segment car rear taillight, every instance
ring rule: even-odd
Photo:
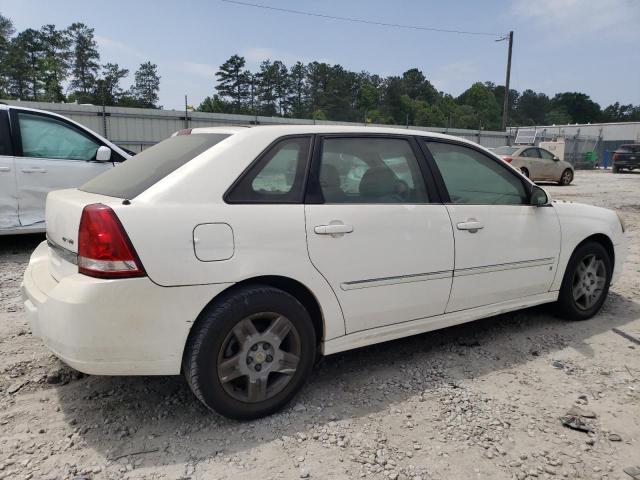
[[[192,131],[192,128],[186,128],[188,129],[183,129],[178,131],[176,134],[177,136],[190,135]]]
[[[124,228],[113,210],[104,204],[92,204],[84,207],[80,222],[78,238],[78,269],[79,273],[98,278],[125,278],[146,276],[146,273]]]
[[[614,153],[613,157],[612,158],[613,161],[615,161],[619,160],[620,155],[618,153]]]
[[[511,158],[513,157],[507,156],[502,156],[502,158],[505,162],[510,163],[511,163],[513,159]]]

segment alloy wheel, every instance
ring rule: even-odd
[[[572,174],[571,170],[566,170],[563,174],[561,179],[563,184],[565,185],[569,185],[573,179],[573,172]]]
[[[589,254],[580,261],[577,266],[574,275],[572,287],[573,298],[576,306],[582,310],[589,310],[600,298],[604,290],[607,276],[605,263],[602,259],[597,258],[595,254]]]
[[[246,317],[236,324],[227,335],[218,354],[217,373],[223,388],[228,395],[237,400],[250,403],[262,402],[275,396],[288,385],[297,369],[301,354],[301,346],[300,335],[291,321],[281,314],[270,312],[263,312]]]

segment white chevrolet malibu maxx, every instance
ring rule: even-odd
[[[419,131],[341,126],[268,126],[251,128],[212,128],[185,130],[75,189],[56,191],[48,195],[46,210],[47,240],[34,251],[24,277],[25,306],[35,334],[62,360],[78,370],[92,374],[121,375],[184,374],[194,393],[206,406],[229,417],[248,419],[268,414],[287,404],[309,376],[317,354],[330,354],[552,301],[563,316],[577,321],[597,314],[625,256],[622,224],[615,212],[587,205],[551,202],[546,192],[479,145],[456,138]]]

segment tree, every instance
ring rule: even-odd
[[[231,57],[221,65],[215,75],[218,79],[216,89],[221,97],[229,97],[235,106],[235,113],[240,113],[246,105],[248,97],[250,94],[250,73],[244,69],[246,62],[244,58],[236,54]]]
[[[260,70],[255,76],[257,80],[256,91],[259,107],[257,110],[263,115],[268,116],[272,116],[276,114],[276,94],[275,90],[277,73],[277,67],[269,60],[265,60],[260,65]]]
[[[143,108],[159,108],[157,104],[159,99],[160,77],[157,70],[157,65],[147,61],[142,63],[134,75],[134,84],[130,90],[130,94],[138,105]]]
[[[476,82],[467,90],[460,95],[457,100],[459,105],[471,107],[477,116],[479,122],[474,126],[467,126],[463,128],[474,128],[483,127],[481,128],[496,130],[500,128],[501,110],[491,89],[484,84]]]
[[[98,47],[94,39],[94,29],[87,27],[84,23],[76,22],[71,25],[67,30],[73,50],[71,89],[76,93],[76,97],[81,101],[86,101],[94,87],[99,67],[98,61],[100,57],[96,47]]]
[[[546,113],[549,108],[549,97],[543,93],[537,93],[530,89],[526,89],[520,96],[517,107],[517,111],[521,124],[526,125],[541,125],[545,123],[545,117]]]
[[[12,21],[8,18],[0,14],[0,98],[3,98],[9,95],[8,88],[8,73],[10,69],[10,64],[8,61],[9,50],[11,42],[11,38],[15,32]]]
[[[68,34],[63,31],[56,30],[55,25],[45,25],[40,30],[39,34],[41,39],[43,55],[41,66],[41,72],[44,90],[43,95],[45,101],[59,102],[65,99],[62,85],[67,76],[71,63],[71,52],[70,50],[71,40]]]
[[[220,95],[213,95],[213,97],[206,97],[200,105],[198,106],[197,111],[201,112],[222,113],[232,113],[234,105],[225,101],[218,96]]]
[[[302,62],[298,61],[291,68],[289,72],[289,76],[290,96],[289,100],[290,106],[290,112],[293,117],[302,118],[308,116],[308,92],[307,79],[308,71],[306,67]]]
[[[119,104],[125,94],[120,84],[121,80],[128,76],[129,69],[121,69],[117,63],[108,63],[103,65],[101,75],[97,78],[92,95],[93,97],[93,103],[111,106]]]
[[[558,111],[565,111],[570,118],[570,121],[576,123],[584,123],[597,122],[601,120],[601,109],[599,105],[591,100],[589,96],[583,93],[575,92],[566,92],[556,94],[551,100],[550,105],[551,109]]]

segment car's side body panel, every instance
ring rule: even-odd
[[[615,257],[613,281],[619,278],[624,260],[627,253],[627,242],[623,233],[620,222],[615,212],[603,208],[577,203],[555,201],[552,206],[557,212],[560,223],[562,239],[558,268],[550,290],[554,291],[560,289],[565,270],[572,254],[577,246],[586,239],[595,235],[603,235],[610,240],[614,248]]]

